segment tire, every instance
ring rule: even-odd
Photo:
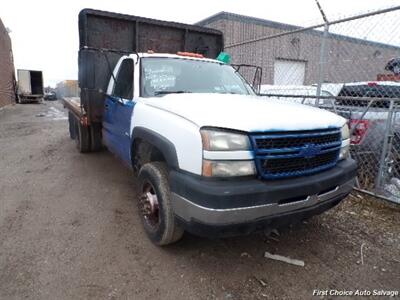
[[[85,153],[90,152],[91,149],[90,144],[90,134],[89,127],[85,126],[84,126],[79,122],[77,122],[77,127],[76,125],[77,130],[76,135],[77,133],[76,144],[77,148],[81,153]]]
[[[70,138],[72,139],[76,139],[76,130],[76,119],[73,114],[69,111],[68,114],[69,130]]]
[[[159,162],[153,162],[143,165],[140,170],[138,178],[139,184],[139,193],[138,210],[145,230],[147,235],[152,242],[158,246],[162,246],[174,243],[181,239],[184,231],[177,223],[173,211],[171,202],[168,178],[168,171],[165,163]],[[157,208],[149,211],[153,211],[149,216],[148,197],[149,192],[153,197],[156,196],[157,205],[154,206]]]
[[[100,151],[102,148],[103,147],[102,142],[101,123],[92,123],[90,127],[91,146],[91,151],[94,152]]]

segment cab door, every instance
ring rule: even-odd
[[[134,61],[130,58],[126,58],[121,63],[117,73],[113,88],[108,90],[104,104],[103,127],[103,141],[107,148],[129,165],[131,165],[130,149],[131,145],[130,132],[131,118],[135,102],[133,99],[133,90],[134,86],[133,82],[134,76]]]

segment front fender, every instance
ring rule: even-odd
[[[179,164],[175,147],[173,143],[169,140],[154,131],[144,127],[135,127],[132,132],[132,139],[133,143],[132,147],[134,146],[135,140],[140,139],[145,141],[155,147],[161,152],[165,159],[168,166],[171,168],[176,170],[179,169]]]

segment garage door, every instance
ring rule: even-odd
[[[305,62],[301,61],[290,60],[276,59],[274,65],[274,85],[303,85],[305,76]]]

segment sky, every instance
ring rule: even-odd
[[[224,11],[296,25],[303,26],[321,23],[322,19],[314,0],[284,0],[274,1],[268,0],[260,1],[248,0],[244,1],[232,0],[222,0],[216,1],[206,0],[190,2],[186,1],[170,0],[166,1],[156,0],[148,1],[106,0],[37,0],[31,1],[16,0],[8,1],[2,0],[0,4],[0,17],[5,25],[10,31],[16,68],[42,70],[44,75],[45,85],[54,86],[57,82],[68,79],[77,79],[78,27],[78,12],[84,8],[91,8],[127,14],[192,24],[216,13]],[[400,5],[400,0],[319,0],[329,20],[333,20],[345,16],[350,16],[378,9]],[[382,27],[379,18],[375,23],[371,23],[371,28]],[[400,35],[396,32],[391,34]]]

